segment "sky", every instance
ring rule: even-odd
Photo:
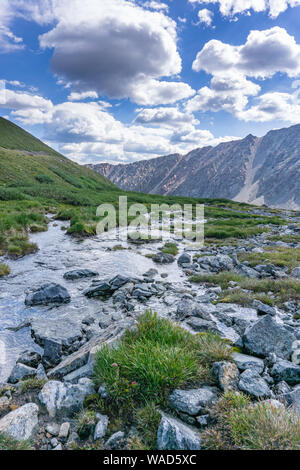
[[[300,0],[28,0],[0,0],[0,115],[11,120],[78,163],[127,163],[174,153],[184,154],[196,148],[244,137],[250,134],[261,136],[270,130],[300,123]]]

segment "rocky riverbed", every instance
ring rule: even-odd
[[[95,354],[103,344],[115,344],[127,328],[132,328],[140,314],[149,309],[175,321],[192,333],[215,332],[237,348],[230,362],[218,361],[213,365],[214,387],[206,385],[194,390],[175,390],[168,400],[174,416],[163,415],[158,434],[158,448],[201,449],[200,431],[206,428],[211,420],[210,409],[216,402],[220,394],[227,390],[239,390],[254,399],[273,400],[300,408],[300,298],[278,302],[274,292],[267,292],[272,303],[255,298],[247,304],[224,301],[224,295],[241,289],[244,295],[251,295],[251,289],[239,286],[238,280],[228,282],[226,289],[217,282],[194,282],[197,276],[214,276],[223,273],[233,273],[249,280],[300,280],[300,263],[292,269],[266,261],[254,266],[240,259],[241,254],[261,254],[271,246],[300,249],[300,218],[286,214],[286,226],[271,226],[268,232],[234,244],[197,247],[177,241],[178,256],[164,254],[159,250],[163,243],[139,244],[94,238],[77,240],[66,235],[62,223],[52,220],[47,232],[32,235],[31,239],[39,245],[38,253],[8,263],[13,274],[0,280],[0,380],[3,384],[0,400],[0,431],[22,440],[35,437],[37,448],[61,450],[75,439],[72,419],[80,410],[86,397],[97,392],[91,380]],[[18,408],[8,413],[15,393],[19,396],[20,384],[30,377],[46,382],[37,398],[29,395],[33,402],[25,405],[21,398],[16,399]],[[108,424],[108,417],[97,415],[96,440],[104,437]],[[112,448],[127,439],[121,429],[105,447]],[[271,236],[288,240],[290,236],[291,242],[275,241]],[[105,388],[99,394],[105,394]]]

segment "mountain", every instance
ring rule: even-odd
[[[122,189],[166,195],[174,195],[209,198],[225,198],[243,202],[293,209],[300,209],[300,124],[291,127],[268,132],[265,136],[260,138],[250,135],[243,139],[230,142],[222,143],[215,147],[198,148],[185,155],[176,154],[128,164],[111,165],[106,163],[86,166],[104,175]]]
[[[0,199],[25,199],[27,196],[56,201],[54,202],[77,205],[99,204],[99,193],[106,191],[120,191],[116,186],[103,176],[68,159],[16,125],[5,119],[0,118]]]

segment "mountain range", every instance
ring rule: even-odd
[[[107,163],[89,164],[87,166],[101,174],[122,189],[152,194],[173,195],[207,198],[225,198],[237,201],[290,209],[300,209],[300,124],[286,128],[270,131],[263,137],[257,137],[250,135],[243,139],[222,143],[215,147],[209,146],[195,149],[185,155],[175,154],[127,164],[112,165]]]

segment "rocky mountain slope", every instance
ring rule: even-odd
[[[245,139],[230,142],[222,143],[215,147],[206,147],[196,149],[186,155],[180,155],[176,154],[128,164],[112,165],[106,163],[95,165],[91,164],[87,166],[102,174],[123,189],[167,195],[167,194],[196,197],[219,198],[226,198],[238,201],[292,209],[300,209],[300,125],[296,125],[289,128],[271,131],[261,138],[249,134]]]

